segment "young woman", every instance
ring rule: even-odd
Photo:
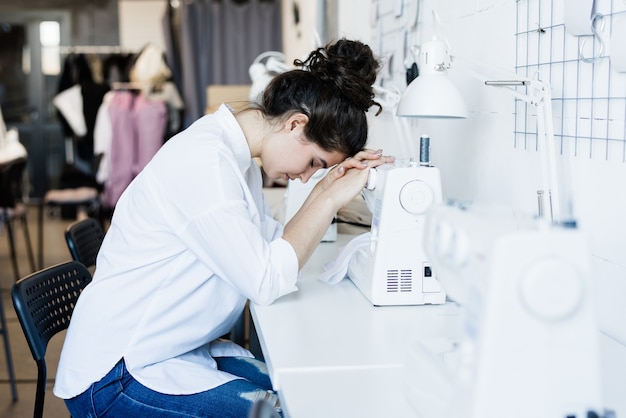
[[[92,283],[84,290],[78,302],[67,333],[56,378],[54,393],[64,399],[73,417],[246,417],[257,398],[277,402],[263,364],[237,345],[218,339],[232,328],[248,300],[265,305],[297,289],[296,278],[326,230],[337,210],[354,198],[366,184],[368,169],[392,160],[379,152],[364,149],[367,137],[366,111],[376,104],[372,88],[379,65],[370,48],[360,42],[343,39],[312,52],[304,62],[296,61],[298,68],[276,76],[265,91],[260,101],[235,114],[224,104],[213,114],[205,116],[167,142],[121,196],[97,259],[97,268]],[[263,200],[261,171],[253,158],[259,158],[268,177],[308,180],[318,168],[335,167],[318,183],[300,210],[284,228],[272,218]]]

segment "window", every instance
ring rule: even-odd
[[[60,74],[60,69],[61,65],[60,60],[60,24],[56,21],[42,21],[40,24],[40,38],[42,58],[42,73],[45,75],[56,75]]]

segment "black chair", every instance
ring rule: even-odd
[[[99,221],[93,218],[86,218],[81,220],[76,221],[69,225],[65,231],[65,237],[72,259],[80,262],[89,268],[94,267],[96,263],[96,258],[104,237],[104,232]]]
[[[36,270],[35,261],[28,226],[26,209],[22,201],[22,186],[24,173],[26,169],[27,162],[26,158],[19,158],[3,164],[0,167],[0,217],[6,229],[9,243],[10,256],[16,281],[21,278],[18,265],[14,231],[13,226],[15,222],[19,221],[23,229],[25,242],[31,269],[31,273]]]
[[[22,225],[31,267],[31,272],[35,270],[34,260],[27,221],[27,213],[22,201],[22,181],[27,162],[26,158],[19,158],[0,165],[0,219],[7,232],[11,261],[16,281],[20,278],[13,225],[19,221]],[[13,402],[18,399],[16,382],[3,302],[0,294],[0,333],[3,338],[8,373]]]
[[[6,358],[7,364],[7,368],[12,395],[12,400],[17,401],[18,397],[16,384],[16,380],[14,371],[9,339],[4,309],[3,304],[2,295],[0,295],[0,334],[2,334],[4,342],[4,347]]]
[[[35,418],[42,417],[46,390],[47,372],[45,356],[48,344],[52,337],[58,333],[68,328],[73,311],[77,300],[82,291],[92,280],[91,274],[83,264],[77,261],[70,261],[52,266],[31,274],[15,283],[12,287],[11,296],[16,313],[34,359],[37,365],[38,372],[34,413]]]

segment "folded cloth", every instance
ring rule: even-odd
[[[359,250],[370,245],[371,232],[367,232],[357,236],[350,241],[342,249],[336,259],[324,265],[324,272],[320,275],[319,280],[331,284],[337,284],[346,276],[349,264],[353,255]]]

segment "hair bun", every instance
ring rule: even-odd
[[[309,71],[323,81],[331,84],[343,95],[359,108],[366,111],[373,105],[381,106],[372,100],[375,96],[372,86],[375,82],[380,65],[379,61],[375,58],[370,47],[358,41],[343,39],[334,43],[314,50],[305,61],[295,60],[293,64],[300,66]]]

